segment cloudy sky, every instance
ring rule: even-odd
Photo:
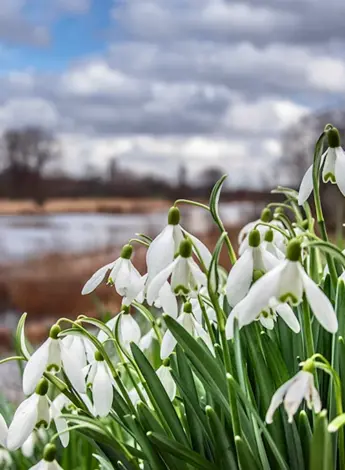
[[[42,125],[54,130],[59,137],[65,158],[64,165],[68,171],[82,173],[89,164],[104,172],[109,158],[116,156],[122,166],[130,166],[136,170],[174,176],[181,160],[189,167],[191,179],[196,175],[195,168],[219,165],[229,172],[234,185],[261,185],[268,167],[276,164],[281,157],[280,136],[284,129],[307,113],[344,105],[345,79],[345,3],[341,0],[242,0],[237,3],[229,0],[0,0],[0,131],[13,126]]]

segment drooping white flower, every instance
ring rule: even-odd
[[[262,243],[264,250],[268,252],[280,260],[285,258],[285,240],[284,242],[276,243],[274,240],[274,230],[270,229],[265,233],[265,234],[263,243]],[[285,237],[279,233],[282,237],[283,238]]]
[[[138,345],[141,350],[144,351],[151,348],[152,343],[156,337],[156,334],[153,328],[151,328],[146,334],[142,336],[140,340]]]
[[[256,319],[267,329],[273,329],[278,316],[280,316],[287,325],[293,332],[298,333],[300,332],[300,325],[291,307],[286,303],[280,303],[272,299],[269,303],[268,307],[260,312]],[[234,318],[238,319],[239,328],[241,328],[244,324],[240,316],[246,311],[246,298],[236,305],[228,317],[226,324],[226,335],[227,339],[232,339],[234,335]]]
[[[47,428],[50,422],[50,415],[49,404],[47,396],[48,386],[48,382],[43,378],[36,387],[36,392],[28,398],[22,402],[16,411],[8,431],[7,442],[7,448],[10,450],[15,450],[21,447],[33,431],[35,427],[43,426]]]
[[[8,429],[7,424],[4,418],[0,412],[0,445],[4,447],[6,446],[6,442],[8,433]]]
[[[248,248],[238,260],[230,271],[227,282],[226,291],[227,298],[230,305],[234,306],[244,298],[247,294],[255,276],[255,272],[264,273],[275,267],[280,262],[272,254],[264,250],[263,246],[260,243],[260,232],[255,229],[250,232],[248,239]]]
[[[169,364],[169,359],[166,359],[161,366],[157,369],[156,373],[165,390],[171,401],[173,401],[176,395],[176,384],[171,374]]]
[[[168,314],[174,318],[176,318],[178,314],[178,305],[176,297],[172,291],[170,284],[166,281],[161,288],[158,294],[158,298],[154,302],[148,305],[153,305],[157,308],[162,308],[163,312]],[[148,285],[148,273],[143,276],[144,287],[143,289],[136,298],[137,302],[143,303],[146,296]]]
[[[82,290],[82,295],[88,294],[94,291],[101,283],[104,279],[109,270],[110,272],[108,280],[109,281],[114,284],[117,293],[126,299],[126,305],[129,305],[133,301],[143,288],[143,282],[142,277],[135,267],[133,265],[130,259],[132,255],[133,247],[128,244],[123,247],[119,258],[115,261],[102,267],[94,273],[92,277],[87,281]]]
[[[95,359],[93,363],[88,366],[88,382],[92,387],[92,392],[94,407],[94,409],[96,416],[104,417],[108,415],[111,409],[113,400],[113,378],[109,369],[103,357],[99,351],[95,351]]]
[[[322,177],[325,183],[330,182],[337,185],[342,194],[345,195],[345,154],[343,149],[340,145],[340,138],[338,130],[336,128],[332,128],[327,133],[329,147],[328,148],[321,158],[321,167],[323,164]],[[313,189],[313,164],[308,169],[303,178],[299,189],[298,202],[299,205],[303,205],[309,197]]]
[[[62,339],[63,344],[69,352],[70,355],[74,357],[76,361],[79,365],[79,369],[83,369],[87,364],[87,362],[91,362],[94,357],[95,347],[91,341],[86,338],[82,336],[76,335],[68,335]]]
[[[36,431],[34,430],[22,445],[21,447],[21,451],[24,456],[28,458],[32,458],[34,454],[35,446],[37,442],[37,440]]]
[[[177,320],[178,323],[185,328],[188,333],[196,338],[201,338],[213,353],[213,346],[209,335],[204,329],[201,324],[197,322],[192,312],[192,306],[190,302],[186,302],[183,307],[183,311],[180,315]],[[162,360],[167,359],[171,354],[175,348],[177,341],[169,329],[165,333],[162,341],[160,355]]]
[[[11,455],[8,450],[4,448],[0,448],[0,468],[3,470],[10,470],[12,469],[13,461]]]
[[[309,408],[313,408],[317,414],[321,411],[321,401],[317,390],[314,385],[314,378],[312,373],[306,370],[301,370],[291,379],[286,382],[277,390],[273,396],[268,410],[266,416],[266,422],[269,424],[273,422],[273,416],[277,408],[284,402],[284,407],[288,415],[288,421],[292,424],[294,414],[296,413],[303,399],[305,399]]]
[[[79,362],[74,356],[66,347],[63,341],[58,336],[61,331],[59,325],[55,325],[51,328],[49,338],[40,346],[30,358],[26,365],[23,375],[23,390],[26,395],[30,394],[34,391],[37,384],[46,370],[52,370],[59,371],[62,365],[65,372],[71,383],[76,390],[81,393],[85,393],[85,384],[84,379]]]
[[[264,310],[270,305],[271,299],[276,299],[278,303],[283,303],[288,302],[296,305],[301,302],[304,293],[315,316],[322,326],[331,333],[336,333],[338,326],[338,321],[332,305],[329,299],[308,275],[307,275],[299,261],[301,254],[301,249],[300,242],[296,240],[289,241],[287,252],[287,259],[279,263],[279,265],[260,278],[251,288],[241,307],[243,311],[239,317],[240,325],[241,326],[251,323]]]
[[[171,274],[171,286],[173,291],[176,295],[181,294],[195,295],[201,287],[207,284],[206,275],[201,270],[192,257],[192,244],[187,238],[180,243],[179,254],[172,263],[155,276],[151,283],[148,285],[147,296],[148,303],[151,304],[158,298],[160,290]]]
[[[43,459],[35,465],[28,470],[63,470],[61,466],[58,463],[55,458],[56,456],[56,448],[54,444],[47,444],[44,449],[43,455]]]
[[[121,312],[116,318],[115,328],[119,329],[118,330],[119,341],[121,345],[125,350],[129,352],[131,351],[130,347],[130,343],[133,342],[136,344],[138,344],[141,338],[141,333],[139,325],[131,314],[123,312]]]
[[[60,433],[59,438],[63,447],[67,447],[69,443],[69,438],[70,438],[68,430],[68,424],[62,413],[63,408],[68,404],[69,400],[63,394],[59,394],[53,401],[50,406],[51,419],[53,419],[58,433]]]

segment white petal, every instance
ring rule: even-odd
[[[184,257],[178,256],[175,261],[177,261],[172,273],[171,281],[171,285],[174,292],[177,287],[182,286],[188,289],[189,287],[190,273],[189,262],[188,264],[189,259]]]
[[[96,289],[101,283],[105,277],[108,270],[112,269],[114,264],[114,262],[106,265],[97,270],[88,281],[87,281],[82,290],[82,295],[85,295],[90,293]]]
[[[159,273],[155,276],[148,286],[147,293],[147,301],[150,306],[158,297],[161,289],[165,283],[175,267],[179,259],[178,256],[175,260]]]
[[[207,247],[196,237],[185,230],[183,230],[186,235],[191,239],[193,246],[197,249],[195,250],[194,248],[194,251],[198,257],[200,256],[201,259],[207,268],[209,268],[210,262],[211,264],[212,255]]]
[[[1,413],[0,415],[0,445],[4,447],[6,446],[6,441],[8,432],[8,428],[5,420],[2,415]]]
[[[231,306],[235,306],[239,302],[246,296],[249,290],[253,277],[253,253],[252,249],[248,249],[238,260],[232,268],[229,274],[227,281],[226,289],[226,293],[228,301]]]
[[[259,221],[260,223],[260,219],[257,219],[257,220],[250,222],[243,227],[240,231],[238,237],[238,243],[241,244],[246,236],[255,226]]]
[[[63,469],[58,463],[55,459],[53,462],[49,462],[47,468],[45,469],[41,469],[44,470],[63,470]]]
[[[15,450],[22,446],[32,432],[37,422],[37,408],[39,396],[34,394],[24,401],[18,408],[15,413],[11,424],[8,431],[7,444],[7,448],[10,450]]]
[[[229,339],[233,339],[234,335],[234,321],[236,317],[236,309],[233,309],[230,313],[227,319],[226,324],[226,338]],[[240,304],[241,303],[237,304],[240,305]]]
[[[301,182],[298,195],[298,205],[302,205],[306,202],[310,195],[313,189],[313,165],[311,165],[306,172]]]
[[[211,339],[209,335],[204,329],[201,324],[200,324],[194,319],[193,318],[194,328],[196,336],[202,339],[206,345],[211,351],[213,354],[213,345]]]
[[[207,278],[204,272],[202,272],[200,268],[195,261],[191,258],[190,257],[187,261],[189,266],[190,271],[195,282],[196,286],[200,287],[201,286],[206,286],[207,284]]]
[[[262,325],[267,329],[272,330],[274,327],[274,319],[271,317],[266,317],[262,315],[260,315],[259,320]]]
[[[300,265],[300,271],[305,292],[307,299],[314,314],[317,319],[324,328],[331,333],[335,333],[338,328],[338,323],[337,318],[332,305],[329,299],[323,292],[315,283],[305,272]]]
[[[100,330],[97,336],[97,339],[102,343],[108,339],[110,337],[102,330]],[[114,331],[116,320],[117,317],[116,316],[111,319],[105,324],[111,331]]]
[[[49,350],[52,339],[48,338],[35,352],[30,358],[24,370],[23,377],[23,388],[24,394],[28,395],[33,393],[39,381],[42,377],[47,365],[48,361],[49,354]]]
[[[303,290],[303,286],[301,277],[300,272],[300,263],[288,260],[287,259],[285,267],[281,274],[277,298],[283,302],[288,301],[286,300],[292,301],[297,304],[302,300]]]
[[[46,395],[42,396],[39,396],[37,404],[37,423],[35,424],[43,422],[46,423],[46,427],[48,427],[50,422],[50,412],[48,400]]]
[[[241,327],[254,321],[259,314],[268,307],[271,298],[277,297],[281,274],[286,265],[286,261],[282,261],[278,266],[264,275],[253,284],[247,296],[241,305],[241,314],[238,316],[240,325]]]
[[[335,179],[335,172],[336,154],[336,150],[337,149],[329,147],[327,152],[327,156],[325,160],[322,172],[323,181],[325,182],[329,181],[330,176],[331,176],[331,180],[333,183],[333,176]]]
[[[66,336],[62,341],[62,342],[65,347],[73,357],[75,360],[79,365],[78,368],[83,369],[87,364],[86,353],[83,338],[78,336]],[[67,339],[71,339],[72,341],[68,343],[68,342],[64,341]]]
[[[119,332],[119,338],[122,345],[125,346],[129,345],[130,342],[135,342],[133,343],[138,344],[141,338],[141,334],[140,327],[131,314],[120,314],[118,330]]]
[[[130,267],[130,271],[129,284],[124,290],[126,298],[125,303],[125,305],[130,305],[137,296],[143,291],[145,283],[145,279],[141,276],[137,269],[131,264]]]
[[[268,271],[272,269],[280,264],[280,260],[284,258],[284,256],[282,253],[282,257],[279,259],[271,253],[263,248],[262,249],[260,244],[262,260],[264,267],[264,271]]]
[[[288,390],[285,396],[284,401],[284,406],[289,418],[289,422],[292,422],[293,416],[297,411],[305,395],[308,388],[309,378],[310,372],[300,371],[295,377]]]
[[[79,366],[79,362],[76,359],[66,348],[62,343],[60,343],[61,355],[64,370],[67,376],[75,390],[80,393],[85,393],[86,389],[84,377],[82,370]]]
[[[115,288],[119,295],[123,296],[126,295],[127,290],[130,285],[132,264],[130,260],[126,259],[120,258],[119,267],[117,274],[115,278],[112,278],[115,286]]]
[[[293,378],[284,383],[281,387],[279,387],[272,397],[270,405],[266,414],[266,418],[265,419],[268,424],[271,424],[273,421],[273,416],[276,410],[284,400],[284,397],[290,386],[290,385],[294,382],[295,378],[294,376]]]
[[[97,369],[92,388],[94,404],[97,415],[104,417],[108,415],[111,409],[113,397],[113,388],[111,380],[105,367],[104,361],[99,361],[97,365]]]
[[[148,274],[148,283],[150,283],[157,274],[158,274],[164,269],[173,261],[175,252],[175,244],[173,235],[174,229],[174,225],[167,225],[163,230],[151,243],[147,251],[146,259]]]
[[[69,435],[67,422],[65,418],[61,415],[54,419],[54,422],[58,433],[62,433],[59,436],[62,446],[66,448],[68,446],[70,437]]]
[[[169,283],[165,282],[159,292],[159,300],[164,313],[168,314],[169,315],[174,318],[177,318],[178,312],[178,307],[176,298],[173,292]]]
[[[48,462],[42,460],[36,464],[28,469],[31,470],[48,470]]]
[[[139,343],[139,348],[143,351],[144,351],[150,348],[155,337],[155,333],[152,327],[140,340]]]
[[[335,169],[336,182],[339,188],[343,195],[345,195],[345,154],[343,149],[339,147],[335,149],[336,154]]]
[[[164,335],[161,345],[160,357],[163,360],[169,357],[175,348],[177,342],[176,340],[170,331],[171,330],[167,330]]]
[[[26,440],[21,447],[21,451],[24,456],[28,458],[32,458],[34,454],[35,443],[36,439],[35,432],[32,432]]]
[[[290,329],[296,333],[300,333],[300,325],[292,309],[288,304],[284,303],[279,305],[274,309],[277,313],[284,321],[289,327]]]
[[[160,380],[171,401],[173,401],[176,395],[176,385],[172,377],[169,367],[165,367],[163,364],[156,372],[156,373]]]

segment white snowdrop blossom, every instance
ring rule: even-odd
[[[33,457],[35,448],[37,441],[36,431],[34,430],[29,436],[23,444],[22,443],[21,450],[22,454],[26,457],[29,458]]]
[[[273,396],[268,410],[266,416],[266,422],[269,424],[273,422],[273,415],[282,402],[287,414],[289,423],[293,423],[293,416],[297,411],[303,399],[305,399],[309,408],[313,408],[316,413],[321,412],[321,401],[317,390],[314,385],[314,376],[309,370],[301,370],[291,379],[286,382],[277,390]]]
[[[96,350],[95,355],[95,359],[93,363],[88,366],[86,372],[88,375],[87,379],[92,389],[92,394],[94,407],[94,411],[96,416],[104,417],[108,415],[111,409],[113,400],[113,389],[114,383],[113,378],[108,366],[100,352]]]
[[[262,244],[262,245],[265,251],[271,254],[276,258],[280,260],[285,258],[285,249],[286,251],[285,240],[281,243],[276,244],[274,241],[274,234],[275,230],[270,229],[265,233],[264,240]],[[283,235],[279,234],[283,237],[284,239]]]
[[[149,304],[153,303],[158,298],[160,290],[171,274],[171,285],[173,292],[177,295],[181,294],[186,295],[195,295],[201,287],[207,285],[207,280],[206,276],[199,267],[192,257],[192,244],[187,238],[180,243],[179,254],[172,263],[155,276],[151,283],[149,284],[147,292],[147,299]]]
[[[198,298],[192,298],[191,297],[190,302],[192,306],[192,309],[194,316],[198,323],[202,324],[203,320],[203,315],[201,306]],[[204,306],[208,319],[212,322],[217,323],[217,318],[216,313],[213,307],[206,301],[204,301]],[[224,295],[220,295],[218,301],[219,299],[219,304],[222,305],[224,301]],[[206,288],[204,288],[200,290],[200,294],[202,295],[206,295]]]
[[[4,448],[0,448],[0,468],[3,470],[10,470],[12,469],[13,461],[11,455],[8,450]]]
[[[261,323],[264,328],[272,330],[279,315],[287,325],[293,332],[298,333],[300,332],[300,325],[291,307],[286,303],[280,303],[273,299],[269,303],[268,307],[260,312],[256,319]],[[246,303],[246,299],[244,299],[236,305],[236,306],[231,312],[227,319],[226,326],[226,335],[227,339],[232,339],[234,336],[234,319],[237,318],[239,327],[240,328],[244,325],[241,316],[245,311]]]
[[[156,338],[156,334],[153,328],[149,328],[151,329],[144,335],[141,338],[138,345],[141,350],[144,351],[150,349],[155,338]]]
[[[23,390],[26,395],[32,394],[36,386],[46,370],[52,370],[59,371],[62,365],[67,376],[75,389],[80,393],[85,393],[85,384],[84,379],[80,365],[80,360],[73,355],[67,348],[63,340],[57,337],[61,331],[59,325],[54,325],[50,330],[50,336],[35,352],[28,361],[24,370],[23,377]]]
[[[62,468],[55,459],[56,455],[56,448],[54,444],[47,444],[44,449],[43,455],[43,459],[35,465],[28,470],[63,470]]]
[[[53,419],[58,433],[60,433],[59,438],[63,447],[67,447],[69,443],[69,438],[70,438],[68,430],[68,426],[67,422],[62,413],[63,408],[68,405],[69,399],[62,394],[59,394],[53,401],[50,405],[50,411],[51,419]]]
[[[35,428],[39,428],[41,425],[48,429],[50,422],[50,413],[49,404],[47,396],[48,386],[48,382],[44,379],[41,380],[37,386],[35,393],[21,403],[21,404],[17,409],[8,430],[7,443],[7,448],[10,450],[15,450],[20,448],[28,438]]]
[[[105,324],[114,334],[117,329],[119,341],[121,345],[126,351],[130,352],[130,343],[133,342],[139,344],[141,337],[141,333],[140,328],[133,315],[128,313],[128,308],[124,307],[123,310],[111,319]],[[97,336],[98,340],[102,343],[108,339],[108,335],[105,331],[101,330]]]
[[[162,384],[170,400],[173,401],[176,395],[176,384],[174,380],[170,371],[169,363],[169,359],[166,359],[161,366],[157,369],[156,373]]]
[[[260,242],[260,234],[258,230],[254,229],[250,233],[248,238],[249,242],[248,248],[238,260],[230,271],[227,281],[226,289],[226,293],[228,301],[231,306],[235,306],[239,302],[246,296],[254,279],[258,272],[262,274],[274,268],[280,262],[272,254],[266,251]]]
[[[164,313],[166,313],[172,317],[177,319],[178,311],[178,305],[176,297],[172,291],[170,284],[167,282],[165,282],[159,291],[157,299],[148,305],[154,305],[157,309],[162,309]],[[146,274],[142,277],[145,284],[144,288],[136,298],[137,302],[143,303],[146,296],[148,285],[148,275]]]
[[[186,302],[183,307],[183,311],[180,315],[177,320],[178,323],[185,328],[188,333],[196,338],[201,338],[205,343],[209,349],[213,352],[213,346],[209,335],[204,329],[201,324],[197,322],[192,312],[192,306],[190,302]],[[160,355],[162,360],[167,359],[171,355],[175,348],[177,341],[169,329],[165,333],[162,341]]]
[[[7,437],[8,433],[8,429],[7,424],[4,418],[0,412],[0,445],[5,447],[6,445]]]
[[[345,153],[343,149],[340,145],[340,138],[338,130],[336,128],[332,128],[327,133],[329,147],[321,157],[322,177],[325,183],[330,182],[337,185],[342,194],[345,196]],[[299,205],[303,205],[309,197],[313,189],[313,165],[311,165],[306,172],[302,180],[299,190],[298,201]]]
[[[76,361],[79,365],[79,368],[82,369],[87,365],[87,362],[91,362],[94,357],[95,347],[91,341],[86,338],[82,336],[72,335],[68,335],[61,340],[68,351],[70,355],[74,357]]]
[[[115,261],[102,267],[94,273],[92,277],[87,281],[82,290],[82,295],[88,294],[94,291],[102,282],[109,271],[110,271],[108,281],[114,285],[117,292],[120,296],[125,297],[125,304],[128,305],[132,302],[143,289],[143,280],[141,275],[133,265],[130,259],[132,255],[133,250],[132,246],[128,244],[123,247],[119,258]]]
[[[283,303],[288,302],[294,305],[298,305],[302,300],[304,293],[311,308],[316,318],[325,329],[331,333],[335,333],[338,328],[338,321],[332,305],[329,299],[310,277],[306,273],[300,263],[301,249],[300,242],[296,240],[289,241],[287,252],[287,260],[280,261],[279,265],[256,281],[251,288],[241,307],[242,311],[239,320],[241,326],[248,324],[255,320],[258,315],[270,305],[270,301],[275,298],[278,303]]]

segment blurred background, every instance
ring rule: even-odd
[[[238,2],[223,0],[0,0],[0,347],[7,350],[11,345],[11,334],[22,311],[29,312],[28,334],[32,342],[41,341],[54,318],[82,314],[95,315],[101,309],[116,313],[119,303],[113,289],[102,286],[95,296],[81,297],[80,292],[83,284],[96,269],[116,258],[120,247],[138,231],[154,236],[166,224],[166,211],[176,198],[191,198],[206,202],[213,184],[224,172],[229,175],[223,192],[221,210],[227,228],[234,238],[240,226],[257,215],[265,204],[272,200],[271,189],[279,184],[297,188],[306,168],[311,163],[314,143],[326,123],[331,121],[344,135],[345,109],[345,31],[344,26],[345,2],[333,0],[326,3],[313,0],[242,0]],[[212,247],[217,236],[212,230],[208,216],[199,209],[183,209],[183,225],[201,237]],[[329,223],[342,218],[343,202],[334,188],[327,188],[326,207]],[[144,271],[145,251],[139,248],[134,257],[139,270]]]

